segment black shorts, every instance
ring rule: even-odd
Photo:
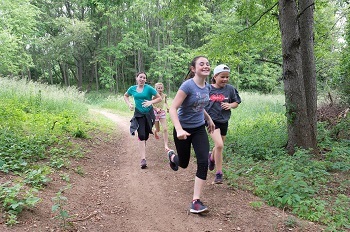
[[[228,122],[224,123],[222,123],[214,121],[215,127],[215,129],[220,129],[221,136],[225,136],[227,135],[228,127]]]

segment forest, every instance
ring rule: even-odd
[[[311,201],[304,203],[317,190],[303,189],[298,184],[305,185],[299,161],[303,160],[308,163],[310,155],[325,166],[325,170],[319,171],[320,186],[324,185],[324,177],[328,171],[341,171],[347,177],[349,170],[349,152],[350,56],[350,2],[342,0],[273,0],[210,0],[65,0],[2,0],[0,7],[0,55],[0,77],[3,89],[0,93],[4,110],[1,112],[0,171],[17,170],[21,165],[22,156],[15,162],[13,170],[3,160],[12,159],[1,155],[8,155],[8,139],[16,141],[20,136],[13,138],[10,131],[22,120],[28,117],[21,114],[35,114],[43,124],[50,120],[57,121],[63,131],[71,133],[78,137],[86,137],[83,127],[73,130],[74,99],[81,104],[83,96],[106,96],[103,104],[116,97],[115,107],[119,107],[120,101],[117,96],[124,93],[129,86],[135,84],[135,74],[140,71],[146,71],[149,84],[163,82],[168,95],[172,97],[186,76],[189,63],[197,54],[207,56],[213,69],[217,64],[224,63],[231,68],[230,81],[246,98],[242,100],[245,105],[244,126],[235,128],[227,149],[246,155],[234,160],[235,170],[251,161],[247,157],[259,162],[268,161],[280,152],[281,144],[289,156],[279,159],[279,168],[284,169],[284,162],[293,163],[296,170],[285,172],[296,178],[295,185],[288,187],[297,193],[284,192],[285,183],[281,178],[278,186],[267,186],[273,176],[264,176],[265,172],[260,168],[262,177],[255,179],[255,194],[267,197],[271,193],[270,203],[282,208],[287,206],[305,218],[327,224],[335,218],[332,213],[327,213],[328,219],[322,219],[323,209],[315,210]],[[342,206],[350,204],[346,179],[341,185],[341,195],[336,203],[341,216],[334,228],[349,229],[349,213]],[[56,98],[50,95],[57,90],[44,92],[46,87],[33,88],[28,95],[19,96],[24,81],[29,87],[34,83],[64,90]],[[265,106],[265,97],[284,95],[283,108],[275,111],[273,105]],[[267,135],[256,148],[250,145],[258,140],[254,135],[260,128]],[[312,177],[315,166],[307,166],[309,183],[315,183]],[[283,196],[278,203],[273,200],[272,188]],[[234,151],[233,141],[239,141],[242,147]],[[18,80],[18,94],[12,82],[7,80]],[[45,94],[49,94],[49,102],[46,106],[40,105],[47,100]],[[273,149],[269,139],[278,141]],[[0,192],[6,190],[9,186],[1,185]],[[299,207],[309,203],[307,211]],[[230,177],[238,178],[233,170]],[[262,120],[261,125],[255,124],[257,119]],[[251,114],[257,108],[257,116]],[[320,213],[316,217],[311,210]],[[47,139],[38,139],[39,144]]]
[[[144,71],[148,72],[150,82],[164,81],[169,92],[174,91],[187,72],[188,64],[195,54],[207,55],[212,65],[224,62],[234,70],[232,83],[239,89],[269,93],[282,90],[282,44],[279,17],[278,1],[246,1],[224,0],[202,1],[139,0],[131,1],[116,0],[112,1],[98,0],[71,1],[19,0],[14,1],[3,0],[0,9],[0,20],[2,29],[0,33],[1,52],[0,74],[4,76],[18,76],[25,79],[66,86],[76,86],[83,91],[107,89],[116,93],[124,91],[133,82],[136,71]],[[319,91],[343,91],[345,96],[350,92],[346,87],[349,83],[349,54],[347,44],[349,37],[349,27],[346,23],[349,12],[348,1],[332,0],[322,0],[317,2],[309,1],[314,12],[313,34],[316,77]]]

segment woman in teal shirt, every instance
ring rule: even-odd
[[[161,97],[157,91],[151,86],[146,83],[147,77],[145,72],[139,72],[136,76],[136,80],[137,84],[130,87],[129,88],[124,95],[124,100],[128,105],[130,110],[135,110],[134,115],[130,122],[131,122],[130,131],[133,136],[137,130],[138,138],[138,144],[141,157],[141,168],[143,169],[147,167],[146,158],[146,142],[149,138],[149,134],[153,134],[152,129],[154,124],[155,118],[152,105],[161,101]],[[130,102],[129,97],[133,95],[135,106]]]

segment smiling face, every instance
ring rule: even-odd
[[[210,73],[210,64],[207,58],[203,57],[200,57],[196,60],[194,68],[192,65],[192,72],[194,72],[197,76],[201,77],[205,76],[206,78]]]
[[[136,81],[139,86],[143,86],[146,82],[147,78],[145,73],[139,73],[136,78]]]
[[[156,84],[155,87],[158,93],[163,93],[164,89],[164,88],[163,84]]]
[[[215,86],[221,88],[223,87],[228,83],[230,74],[229,72],[224,72],[226,71],[219,73],[212,78],[215,80],[214,83]]]

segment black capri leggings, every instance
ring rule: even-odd
[[[148,128],[149,128],[148,122],[147,121],[146,116],[141,116],[143,117],[136,117],[137,121],[139,126],[137,130],[138,134],[138,136],[139,140],[143,141],[147,141],[149,137],[149,134],[152,133]]]
[[[177,152],[179,159],[179,166],[183,168],[187,168],[190,160],[191,150],[191,144],[195,152],[196,157],[197,161],[197,167],[196,176],[202,180],[206,180],[207,176],[208,168],[208,163],[209,143],[208,136],[206,130],[205,125],[195,128],[184,128],[184,130],[191,134],[186,140],[178,140],[177,135],[175,127],[173,131],[173,136]]]

